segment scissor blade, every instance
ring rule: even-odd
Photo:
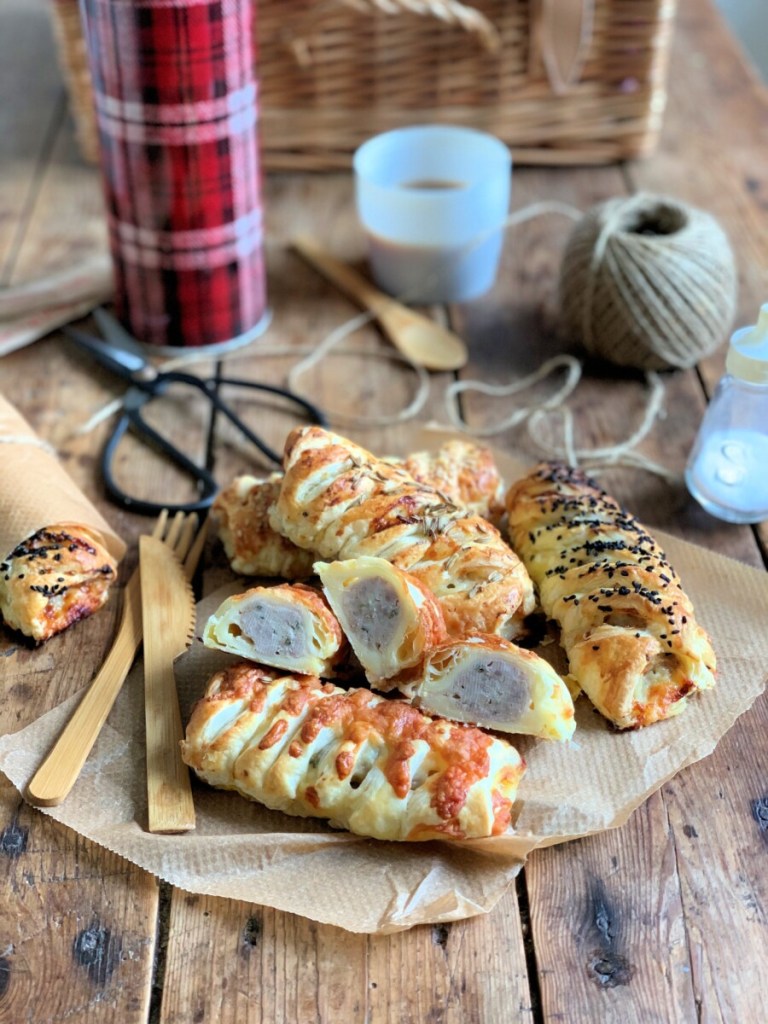
[[[63,333],[80,347],[89,352],[98,363],[107,369],[128,380],[133,380],[135,374],[142,370],[148,363],[143,357],[113,346],[94,336],[75,328],[68,326],[63,328]]]
[[[141,345],[126,329],[118,320],[103,307],[99,306],[91,312],[105,340],[116,349],[134,354],[142,361],[142,365],[148,363]]]

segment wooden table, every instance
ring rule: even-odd
[[[8,782],[1,788],[0,861],[4,884],[0,923],[0,1020],[119,1022],[492,1022],[760,1022],[768,1019],[765,967],[768,956],[768,749],[768,700],[763,695],[706,760],[683,771],[654,795],[619,829],[533,854],[516,883],[488,916],[386,936],[355,935],[283,912],[180,892],[29,808]],[[644,189],[665,191],[709,210],[724,224],[737,254],[740,277],[739,324],[751,323],[768,293],[768,108],[764,90],[707,0],[682,0],[672,57],[669,105],[659,152],[647,161],[603,168],[517,169],[514,178],[514,207],[547,197],[586,208],[599,199]],[[97,174],[78,157],[43,3],[7,0],[0,12],[0,285],[25,280],[75,260],[105,239]],[[290,252],[286,242],[298,231],[312,232],[343,257],[358,258],[363,248],[353,212],[350,176],[271,175],[266,182],[268,259],[274,320],[266,345],[311,345],[352,313],[349,304]],[[446,312],[472,348],[467,377],[504,381],[532,370],[559,348],[549,317],[560,254],[570,223],[550,216],[515,229],[508,239],[498,286],[482,301]],[[130,543],[147,524],[109,505],[102,493],[95,460],[109,425],[77,437],[73,431],[93,410],[122,392],[120,386],[54,335],[0,361],[0,386],[48,441],[57,446],[70,473]],[[110,644],[120,600],[113,599],[105,611],[36,651],[18,645],[8,632],[0,634],[0,729],[14,732],[86,685]],[[612,470],[603,481],[646,522],[759,567],[764,565],[767,530],[721,524],[696,507],[682,486],[639,471]],[[656,425],[641,450],[674,470],[681,471],[711,391],[723,368],[723,349],[693,370],[666,376],[666,419]],[[307,389],[326,407],[353,412],[397,406],[412,385],[400,370],[361,359],[328,362],[308,377]],[[622,439],[642,409],[646,394],[638,377],[588,373],[573,399],[580,439],[587,446]],[[215,438],[215,472],[221,484],[254,465],[249,454],[223,430]],[[137,454],[125,466],[126,479],[167,495],[182,486],[150,458]],[[381,452],[407,447],[408,425],[355,432],[355,438]],[[256,344],[237,369],[279,382],[289,360],[262,357]],[[446,376],[433,376],[426,416],[444,416]],[[498,436],[496,443],[534,456],[523,428]],[[211,544],[203,587],[209,591],[221,577],[219,550]],[[497,410],[474,399],[464,405],[470,425]],[[385,343],[370,329],[355,342],[360,351],[381,350]],[[268,417],[269,435],[279,444],[288,420],[276,412]],[[165,426],[181,435],[188,427],[182,415]],[[131,543],[123,579],[137,556]]]

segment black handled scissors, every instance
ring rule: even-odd
[[[203,378],[180,371],[159,372],[149,361],[142,346],[105,309],[95,309],[94,315],[103,339],[72,327],[63,328],[66,336],[93,356],[98,363],[129,382],[131,386],[124,397],[122,413],[103,451],[101,465],[106,488],[110,498],[123,507],[140,514],[157,515],[165,508],[171,511],[200,512],[209,508],[219,488],[208,468],[196,463],[154,429],[141,414],[147,404],[166,393],[171,384],[181,384],[197,390],[276,466],[281,466],[281,457],[259,435],[255,433],[218,394],[219,385],[232,385],[279,396],[295,405],[305,420],[327,427],[326,416],[312,403],[283,388],[260,382],[227,377]],[[120,488],[114,477],[112,467],[118,445],[129,428],[196,480],[200,494],[199,499],[185,504],[156,503],[130,496]]]

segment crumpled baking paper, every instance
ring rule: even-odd
[[[656,531],[695,605],[697,618],[711,634],[719,662],[717,688],[694,696],[681,716],[635,732],[615,733],[582,696],[577,702],[577,731],[570,745],[521,737],[517,742],[528,764],[516,807],[515,831],[500,837],[466,842],[386,843],[335,831],[321,821],[289,817],[195,782],[196,831],[176,837],[147,834],[141,662],[134,667],[81,776],[65,803],[44,812],[182,889],[263,904],[357,932],[388,933],[423,923],[457,920],[492,910],[532,850],[621,825],[638,805],[680,769],[710,754],[719,740],[764,689],[768,662],[768,574]],[[76,695],[23,730],[0,739],[0,767],[22,791],[80,698]],[[227,656],[196,643],[176,664],[183,718]],[[242,587],[242,582],[206,598],[198,609],[198,630],[228,592]]]

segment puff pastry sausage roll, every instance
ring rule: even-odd
[[[270,512],[270,525],[299,546],[316,552],[323,559],[345,559],[367,555],[381,557],[418,578],[438,598],[450,636],[461,636],[476,632],[494,633],[510,638],[523,632],[523,618],[534,608],[533,586],[522,563],[491,524],[445,501],[438,491],[413,479],[403,468],[389,464],[342,437],[314,426],[294,430],[287,439],[284,460],[285,475],[278,497]]]
[[[524,763],[513,745],[472,728],[430,718],[404,702],[384,699],[364,689],[346,691],[312,677],[294,677],[242,662],[214,675],[192,714],[182,746],[182,758],[202,779],[214,786],[232,789],[273,809],[295,815],[326,818],[349,831],[384,840],[466,839],[496,835],[506,831]]]
[[[499,520],[504,511],[504,484],[497,467],[491,450],[464,439],[459,438],[446,441],[435,454],[425,451],[410,454],[403,460],[386,460],[400,465],[417,481],[435,488],[451,502],[467,510],[470,514],[480,516],[494,523]]]
[[[682,712],[689,694],[715,685],[715,656],[706,632],[696,623],[692,605],[662,550],[645,528],[583,472],[555,463],[545,463],[511,487],[507,497],[510,535],[537,585],[544,612],[560,624],[562,645],[568,657],[570,673],[600,712],[621,729],[643,726]]]
[[[569,740],[574,734],[575,722],[573,701],[565,683],[550,664],[538,655],[495,636],[476,636],[441,643],[428,652],[418,674],[406,674],[393,681],[398,690],[427,712],[450,719],[515,734],[531,735],[546,739]]]
[[[339,623],[321,594],[305,584],[286,584],[269,587],[257,587],[227,598],[209,618],[204,629],[203,639],[205,646],[237,655],[256,662],[298,673],[322,676],[334,674],[334,668],[344,657],[346,642]]]
[[[244,575],[278,577],[289,580],[307,578],[312,575],[312,554],[298,547],[269,527],[268,509],[279,493],[282,474],[274,473],[266,481],[247,475],[235,478],[231,484],[217,495],[212,508],[219,536],[233,571]]]
[[[0,614],[8,626],[39,642],[44,641],[101,608],[107,599],[110,587],[117,577],[117,563],[92,532],[84,527],[42,529],[17,546],[0,564]]]
[[[360,558],[330,563],[316,562],[315,569],[323,585],[325,593],[357,658],[365,671],[368,681],[375,685],[422,663],[425,652],[447,637],[443,616],[436,598],[420,581],[380,558],[365,556]]]

